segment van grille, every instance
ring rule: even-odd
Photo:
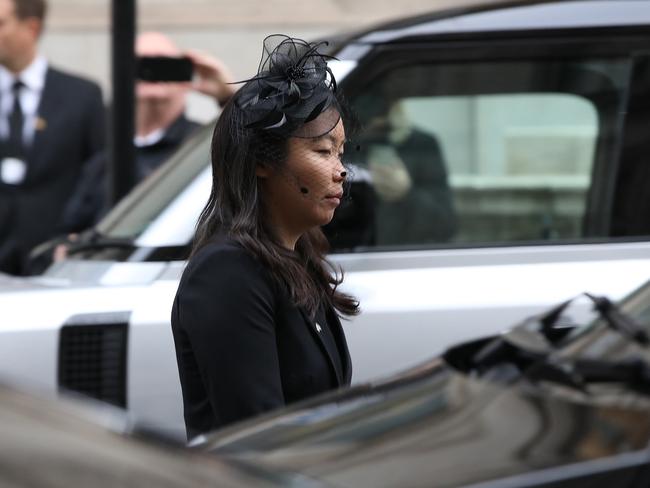
[[[68,323],[61,328],[59,346],[58,383],[61,390],[73,391],[123,408],[127,407],[126,382],[127,335],[128,322],[95,323],[98,317],[82,324],[78,315],[72,324]]]

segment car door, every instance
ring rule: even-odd
[[[650,245],[647,241],[648,227],[646,193],[640,186],[650,183],[647,169],[650,71],[648,65],[649,44],[642,29],[631,28],[448,35],[444,37],[401,39],[390,43],[355,47],[368,51],[341,84],[357,118],[359,130],[348,134],[347,161],[351,176],[348,200],[325,230],[333,245],[332,259],[346,271],[345,288],[360,298],[362,314],[345,325],[354,364],[353,381],[361,381],[399,370],[440,352],[452,343],[496,332],[548,305],[587,290],[619,299],[650,277]]]

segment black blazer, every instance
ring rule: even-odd
[[[171,320],[183,397],[185,420],[188,438],[252,416],[350,383],[351,375],[351,362],[341,323],[333,309],[327,309],[327,324],[336,341],[337,351],[331,349],[333,343],[323,340],[323,326],[310,319],[306,312],[294,306],[287,295],[273,283],[267,269],[239,245],[223,237],[202,249],[191,259],[181,279],[173,307]]]
[[[6,185],[0,181],[0,218],[4,215],[6,220],[3,224],[5,236],[0,235],[0,270],[20,272],[29,251],[32,247],[54,236],[59,226],[64,206],[76,187],[85,162],[105,146],[105,113],[100,89],[97,84],[81,78],[67,74],[49,67],[46,73],[45,83],[37,113],[43,123],[35,131],[33,141],[26,154],[27,170],[24,182],[20,186]],[[4,157],[0,144],[0,158]]]

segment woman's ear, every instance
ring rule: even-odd
[[[268,178],[270,175],[272,171],[270,167],[263,163],[261,163],[256,165],[256,176],[260,178]]]

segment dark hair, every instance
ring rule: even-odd
[[[342,270],[337,269],[324,258],[330,246],[320,228],[311,229],[300,237],[293,252],[280,245],[263,217],[256,173],[257,164],[263,163],[281,166],[286,158],[288,137],[262,130],[245,128],[244,114],[236,104],[240,89],[225,106],[214,130],[211,149],[213,176],[212,189],[209,199],[198,220],[192,252],[194,254],[218,234],[226,235],[240,244],[269,269],[276,284],[287,291],[295,305],[303,307],[313,316],[324,299],[343,315],[355,315],[359,313],[359,304],[355,298],[336,289],[343,279]]]
[[[42,21],[44,21],[47,9],[47,5],[45,0],[14,0],[15,13],[16,17],[23,20],[30,17],[35,17]]]

